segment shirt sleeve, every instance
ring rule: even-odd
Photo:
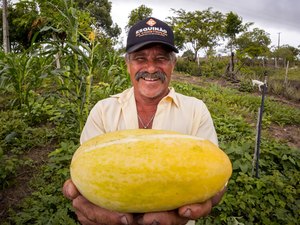
[[[196,108],[194,117],[195,119],[195,125],[197,126],[194,126],[196,136],[209,140],[213,143],[217,145],[218,145],[218,140],[217,135],[212,118],[210,113],[206,105],[201,101],[198,103],[200,103],[198,107]]]
[[[105,133],[104,128],[102,117],[101,104],[99,101],[92,109],[90,112],[84,127],[81,133],[80,140],[80,144],[81,144],[90,139],[94,137],[102,134]]]

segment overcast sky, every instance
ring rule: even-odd
[[[300,0],[171,0],[138,0],[140,1],[132,0],[110,0],[112,3],[112,14],[113,21],[119,25],[123,30],[128,21],[128,17],[131,11],[143,4],[153,9],[153,16],[163,20],[172,15],[171,8],[178,9],[183,9],[187,11],[193,11],[197,10],[201,11],[211,7],[213,11],[219,11],[225,14],[232,11],[241,16],[244,22],[254,22],[254,24],[251,28],[257,27],[264,30],[269,33],[272,41],[272,45],[277,46],[279,41],[280,45],[288,44],[297,48],[300,44]]]

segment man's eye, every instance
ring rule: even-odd
[[[168,58],[166,57],[161,56],[163,57],[158,57],[157,56],[156,61],[161,62],[168,61]]]
[[[135,57],[134,60],[140,62],[147,60],[143,57]]]

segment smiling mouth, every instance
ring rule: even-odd
[[[146,81],[156,81],[161,79],[158,77],[143,77],[145,78],[141,78],[144,79]]]

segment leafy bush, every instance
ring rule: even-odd
[[[268,88],[270,92],[276,95],[282,95],[284,90],[284,85],[282,81],[278,80],[271,80],[269,83]]]
[[[298,187],[300,183],[300,155],[298,151],[290,149],[286,146],[273,141],[268,141],[264,140],[261,152],[260,163],[259,178],[251,176],[253,144],[250,142],[238,143],[222,146],[233,162],[233,174],[229,182],[227,191],[223,199],[221,204],[214,208],[212,213],[208,218],[199,220],[197,224],[243,224],[247,225],[254,224],[296,224],[299,220],[299,213],[300,203],[298,199],[299,191]]]
[[[245,79],[253,79],[262,80],[262,82],[265,78],[265,76],[267,76],[271,77],[273,73],[274,75],[274,70],[273,68],[257,66],[245,66],[245,65],[241,67],[239,73],[240,78]]]
[[[176,71],[191,75],[191,76],[195,76],[216,77],[220,77],[224,72],[226,67],[227,61],[220,58],[214,57],[210,57],[209,59],[205,59],[205,61],[201,61],[200,60],[199,65],[197,61],[193,61],[189,59],[183,58],[178,58],[175,69]]]
[[[248,92],[250,93],[254,91],[254,88],[251,82],[251,80],[245,79],[241,81],[240,84],[240,85],[238,90],[242,92]]]
[[[300,85],[300,83],[298,87],[296,87],[292,85],[292,81],[289,81],[285,84],[285,88],[283,94],[287,99],[291,100],[300,101],[300,94],[299,89]]]
[[[182,58],[178,58],[175,69],[176,71],[192,75],[193,76],[200,76],[201,74],[201,67],[200,69],[197,63],[197,62],[186,60]]]
[[[213,117],[214,122],[220,143],[234,141],[244,141],[254,136],[254,133],[252,128],[243,118],[239,117],[234,117],[226,115],[225,115],[221,117]]]
[[[31,161],[27,158],[23,156],[28,151],[33,148],[41,147],[47,144],[53,136],[53,132],[51,130],[44,127],[29,127],[25,120],[22,118],[22,114],[17,111],[5,111],[0,113],[0,125],[2,128],[0,132],[0,158],[1,162],[0,167],[0,184],[1,182],[0,190],[4,189],[14,183],[14,179],[17,174],[19,167],[25,165],[25,164],[30,165]]]
[[[226,69],[226,66],[228,62],[226,59],[222,59],[217,57],[209,57],[208,59],[201,63],[201,67],[202,75],[206,77],[221,77],[224,73]]]

